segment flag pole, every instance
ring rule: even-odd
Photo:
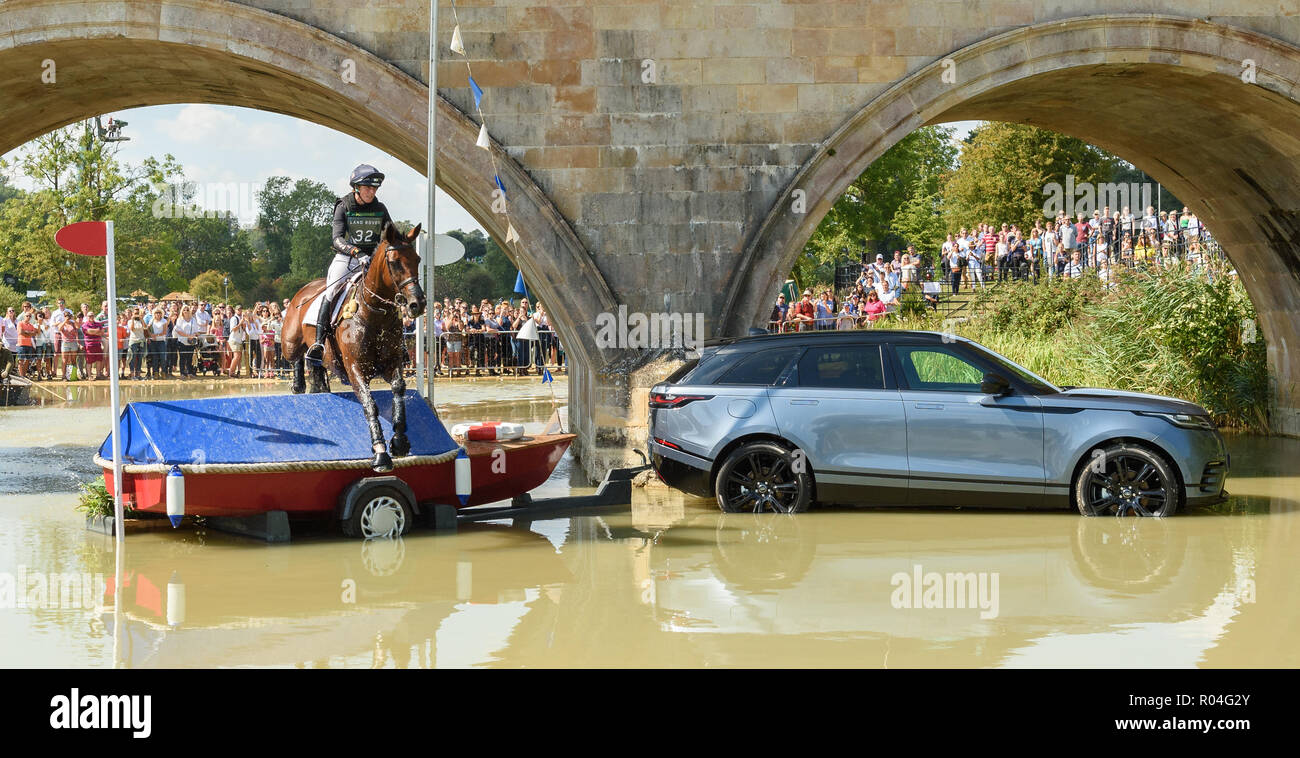
[[[112,441],[114,488],[114,528],[116,539],[119,544],[123,541],[124,531],[124,509],[122,499],[122,460],[121,439],[119,434],[120,412],[119,357],[116,296],[114,222],[110,220],[105,222],[106,254],[106,278],[108,301],[108,330],[110,372],[111,437]]]
[[[430,310],[425,314],[421,336],[423,348],[427,353],[424,394],[429,406],[435,409],[434,388],[434,374],[437,367],[436,339],[431,310],[434,303],[435,267],[433,259],[435,248],[436,161],[437,59],[437,22],[438,0],[430,0],[428,66],[427,165],[427,224],[426,229],[428,242],[424,257],[427,300]]]
[[[417,393],[423,394],[425,385],[424,331],[427,312],[416,319],[415,324],[415,340],[416,344],[415,355],[415,385]],[[422,235],[416,242],[420,259],[418,269],[418,275],[422,288],[424,281],[428,255],[426,241],[430,237]]]

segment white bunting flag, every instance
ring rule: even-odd
[[[481,125],[481,126],[478,138],[475,145],[486,150],[490,150],[490,141],[487,129],[485,124]]]
[[[507,243],[520,241],[520,239],[513,225],[508,222],[506,241]]]
[[[456,25],[453,30],[450,46],[451,51],[464,56],[465,54],[465,50],[460,32],[459,25]]]

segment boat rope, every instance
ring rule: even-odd
[[[183,474],[216,474],[267,473],[303,471],[351,470],[370,469],[372,461],[368,459],[350,459],[352,460],[230,463],[183,463],[178,465]],[[393,459],[394,469],[420,465],[436,465],[454,460],[462,449],[458,447],[441,454],[397,457]],[[123,463],[123,472],[133,474],[168,473],[174,464],[160,463]],[[102,468],[112,470],[113,461],[96,454],[93,462]]]

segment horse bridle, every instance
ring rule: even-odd
[[[396,284],[394,299],[390,300],[379,295],[368,287],[366,277],[362,276],[362,287],[364,292],[375,299],[395,309],[401,307],[409,301],[404,293],[406,288],[413,283],[418,283],[418,276],[411,276]],[[393,263],[387,260],[387,252],[396,246],[386,245],[384,250],[385,254],[385,264],[388,268],[391,278],[396,279],[397,274],[393,267]],[[368,306],[385,313],[390,309]],[[399,247],[405,248],[412,247],[409,245],[403,245]],[[373,259],[370,265],[374,265]]]

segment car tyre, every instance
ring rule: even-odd
[[[813,500],[813,478],[805,463],[799,472],[799,461],[807,461],[803,457],[777,443],[769,441],[756,441],[741,445],[729,454],[719,469],[715,482],[715,495],[721,511],[732,513],[751,512],[801,513],[807,511]]]
[[[355,507],[349,518],[341,522],[342,531],[346,537],[362,539],[390,538],[399,537],[409,532],[414,522],[414,510],[403,492],[388,485],[371,486],[357,499]]]
[[[1105,447],[1094,449],[1076,474],[1073,486],[1073,495],[1079,512],[1085,516],[1123,516],[1130,515],[1164,517],[1174,515],[1179,505],[1179,483],[1176,475],[1164,458],[1146,447],[1129,443],[1117,443]]]

